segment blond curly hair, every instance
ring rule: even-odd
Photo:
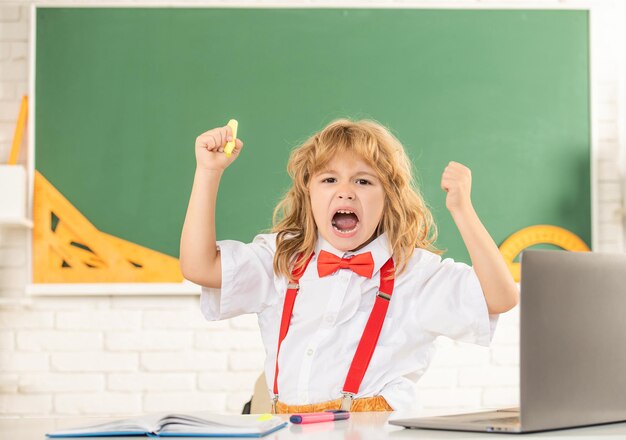
[[[318,234],[318,230],[314,220],[308,187],[311,177],[323,170],[332,158],[341,153],[347,153],[360,158],[376,172],[384,190],[385,196],[383,215],[374,235],[387,234],[395,264],[395,271],[398,275],[403,272],[415,248],[423,248],[439,253],[433,244],[436,239],[437,231],[432,215],[414,181],[411,169],[411,163],[400,141],[383,126],[372,120],[351,121],[345,118],[332,122],[292,151],[286,168],[293,184],[274,209],[272,231],[277,233],[276,244],[277,248],[273,262],[274,272],[289,279],[299,254],[307,256],[314,251]],[[302,258],[294,269],[301,270],[306,260]]]

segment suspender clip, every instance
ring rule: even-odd
[[[341,405],[340,409],[343,411],[349,411],[351,410],[352,402],[354,398],[354,393],[347,392],[343,391],[342,394],[342,398]]]
[[[277,406],[278,396],[277,394],[273,396],[272,401],[272,414],[277,414]]]
[[[385,300],[390,301],[391,297],[391,295],[385,293],[380,291],[378,291],[377,296],[378,297]]]
[[[294,289],[299,290],[299,283],[289,283],[288,282],[287,289]]]

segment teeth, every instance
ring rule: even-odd
[[[354,228],[351,230],[345,231],[338,228],[333,224],[333,228],[338,231],[345,234],[350,233],[356,230],[358,226],[358,225]]]
[[[343,210],[338,210],[337,213],[349,214],[353,214],[355,212]]]

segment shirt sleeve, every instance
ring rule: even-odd
[[[207,320],[221,320],[248,313],[258,313],[271,303],[276,300],[276,291],[274,285],[273,258],[275,251],[275,234],[263,234],[255,237],[252,243],[247,244],[231,240],[218,241],[217,245],[220,250],[222,274],[222,284],[220,289],[202,287],[200,306],[203,314]]]
[[[446,336],[454,340],[488,346],[493,336],[497,322],[498,315],[489,315],[485,298],[477,276],[473,268],[463,263],[455,262],[451,259],[446,259],[442,261],[437,256],[438,262],[430,272],[422,292],[418,295],[419,299],[417,307],[422,310],[419,314],[421,323],[425,330],[437,335]]]

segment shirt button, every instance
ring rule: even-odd
[[[311,356],[313,354],[314,350],[312,349],[308,349],[306,353],[308,355],[306,356]]]
[[[335,318],[334,315],[327,315],[324,317],[324,321],[329,324],[333,322]]]

